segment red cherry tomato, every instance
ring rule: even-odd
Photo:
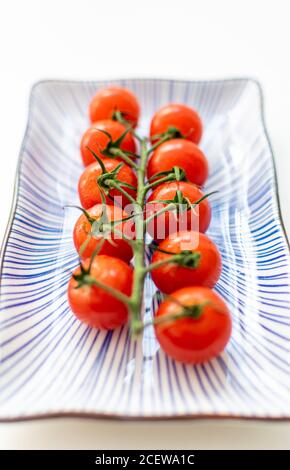
[[[207,236],[201,233],[192,231],[181,231],[168,237],[160,243],[159,249],[173,254],[177,254],[183,251],[189,251],[198,255],[195,267],[187,267],[173,262],[160,266],[152,271],[152,278],[158,289],[167,294],[186,286],[202,286],[213,287],[219,279],[221,273],[222,263],[221,256],[217,247]],[[153,253],[152,263],[160,262],[173,256],[157,250]]]
[[[95,122],[104,119],[113,119],[115,111],[119,111],[124,119],[129,122],[134,128],[137,125],[140,112],[139,104],[134,94],[130,91],[124,88],[116,87],[108,87],[97,92],[90,104],[89,111],[91,122]]]
[[[150,129],[150,135],[153,142],[159,139],[154,139],[154,136],[167,132],[170,127],[176,128],[182,135],[186,139],[198,144],[202,135],[202,122],[197,112],[191,108],[183,104],[170,104],[162,107],[155,113],[152,119]]]
[[[91,236],[92,225],[88,220],[85,214],[82,214],[76,222],[74,229],[73,236],[74,242],[77,252],[81,254],[82,260],[91,257],[93,253],[104,238],[100,229],[99,235]],[[128,241],[123,238],[119,234],[112,232],[109,240],[105,239],[99,252],[99,255],[106,255],[119,258],[128,263],[132,259],[133,253],[131,246]],[[98,204],[87,210],[90,217],[97,221],[100,221],[105,212],[109,221],[115,221],[124,220],[128,215],[127,213],[117,206],[106,205],[104,208],[102,204]],[[115,229],[123,233],[128,238],[134,239],[134,237],[127,222],[122,222],[119,224],[115,225]],[[86,248],[80,253],[83,246]]]
[[[176,166],[184,170],[187,178],[191,182],[201,186],[204,184],[208,176],[208,163],[206,158],[202,151],[193,142],[183,139],[172,139],[160,145],[153,153],[148,163],[147,172],[147,177],[153,181],[153,176],[158,173],[170,170],[175,166]]]
[[[115,141],[123,134],[126,129],[124,125],[116,121],[110,120],[103,120],[94,123],[84,134],[81,141],[80,148],[84,165],[86,166],[96,161],[89,149],[91,149],[99,158],[103,159],[106,157],[102,154],[102,150],[106,149],[110,139],[107,135],[102,132],[103,131],[108,132],[111,136],[112,140]],[[136,147],[134,139],[131,133],[125,135],[120,147],[123,151],[135,153]]]
[[[71,309],[78,319],[94,328],[107,329],[113,329],[126,323],[128,318],[128,308],[123,302],[101,288],[94,285],[85,285],[77,288],[78,282],[72,276],[68,286],[68,299]],[[90,276],[98,281],[119,291],[128,296],[131,295],[133,270],[130,266],[120,259],[104,255],[99,255],[94,259],[91,269]],[[74,271],[74,274],[80,275],[80,267]],[[84,267],[88,267],[88,262],[86,262]]]
[[[180,230],[193,230],[202,232],[206,231],[209,225],[211,217],[211,209],[208,199],[204,199],[201,203],[197,205],[194,209],[184,210],[176,214],[176,211],[168,211],[154,218],[148,222],[147,230],[154,239],[159,242],[163,240],[170,234]],[[167,205],[169,203],[149,203],[152,201],[172,200],[179,190],[182,194],[192,205],[205,195],[203,194],[198,187],[188,182],[176,182],[165,183],[157,187],[150,196],[146,205],[146,217],[147,219]]]
[[[100,165],[96,160],[95,162],[86,167],[80,177],[78,185],[78,191],[82,207],[86,209],[91,207],[94,205],[102,202],[100,188],[97,182],[97,178],[103,173]],[[137,183],[136,175],[128,165],[124,164],[123,165],[117,174],[117,179],[134,187],[136,187]],[[112,188],[109,192],[109,194],[106,198],[106,202],[112,205],[114,202],[114,198],[118,198],[115,202],[117,206],[120,201],[123,208],[130,203],[127,197],[122,194],[118,189]],[[121,162],[109,158],[102,160],[107,171],[113,171]],[[130,188],[124,187],[124,189],[134,198],[137,192]]]
[[[221,297],[217,293],[206,287],[186,287],[172,293],[169,299],[164,301],[160,306],[156,314],[156,319],[159,320],[167,315],[174,315],[182,313],[182,306],[197,308],[202,305],[199,316],[195,318],[191,317],[186,317],[168,320],[155,325],[156,335],[162,349],[173,359],[186,363],[195,364],[210,360],[220,354],[225,347],[230,337],[232,324],[230,313],[227,306]]]

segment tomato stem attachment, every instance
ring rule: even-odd
[[[136,201],[133,196],[126,191],[126,190],[122,187],[126,185],[122,182],[121,181],[112,179],[113,180],[108,179],[105,184],[107,187],[114,188],[116,189],[126,197],[131,203],[135,204],[136,202]],[[130,187],[133,189],[135,189],[136,188]]]
[[[166,199],[162,200],[162,199],[150,201],[150,204],[158,203],[163,204],[167,204],[156,212],[149,216],[146,220],[146,225],[148,225],[153,219],[158,217],[167,211],[171,211],[175,210],[179,212],[190,210],[194,210],[197,205],[207,198],[213,194],[219,191],[214,191],[206,194],[193,203],[192,203],[186,198],[185,198],[180,190],[177,190],[175,195],[173,199]]]
[[[111,148],[109,153],[116,157],[120,158],[128,165],[136,170],[138,169],[138,165],[133,161],[132,162],[132,158],[119,148]]]
[[[128,183],[118,180],[117,176],[119,171],[123,167],[124,163],[120,162],[113,170],[109,171],[105,168],[104,162],[102,160],[94,151],[88,147],[86,148],[90,151],[101,167],[102,173],[97,179],[97,183],[101,189],[105,192],[106,195],[109,195],[109,191],[111,188],[115,188],[125,196],[130,202],[135,203],[135,199],[123,188],[123,186],[135,191],[137,189]]]
[[[155,213],[154,213],[147,218],[145,223],[146,225],[147,226],[153,219],[158,217],[164,213],[170,211],[172,211],[176,209],[176,204],[174,203],[169,203],[169,204],[163,207]],[[165,203],[165,201],[161,201],[164,203]],[[156,202],[155,200],[154,202]]]
[[[112,115],[112,120],[116,121],[126,126],[130,126],[130,122],[125,119],[123,114],[120,110],[116,109],[115,110]]]
[[[175,181],[182,181],[186,180],[186,176],[184,170],[180,169],[181,168],[174,166],[172,170],[161,172],[155,175],[151,178],[150,179],[148,184],[145,187],[146,192],[154,187],[166,182]],[[158,178],[153,181],[151,183],[150,181],[153,178]]]
[[[107,146],[103,149],[99,148],[99,152],[105,157],[110,158],[116,158],[116,157],[120,158],[127,163],[127,164],[137,170],[137,165],[133,162],[131,157],[136,158],[134,157],[138,156],[130,152],[126,152],[121,149],[120,146],[123,140],[128,133],[128,132],[132,131],[131,127],[127,127],[121,136],[117,139],[114,142],[110,133],[106,131],[96,128],[96,131],[100,132],[107,136],[109,139]],[[97,160],[101,166],[104,172],[104,165],[100,163],[101,159],[97,156],[95,152],[87,146],[87,148]]]
[[[100,243],[93,253],[91,257],[90,262],[88,268],[85,268],[82,262],[80,264],[80,274],[73,274],[73,277],[77,283],[76,289],[80,288],[84,286],[96,286],[100,288],[113,296],[119,300],[129,306],[130,301],[130,297],[116,289],[95,279],[91,274],[91,269],[94,258],[97,256],[104,242],[105,241],[101,241]]]
[[[198,267],[200,260],[201,256],[199,252],[192,252],[188,250],[185,250],[179,253],[174,254],[154,263],[152,263],[145,267],[145,272],[147,273],[162,266],[170,263],[177,264],[183,267],[194,269]]]
[[[177,128],[173,126],[169,126],[166,132],[159,134],[153,136],[152,139],[154,142],[157,138],[158,139],[156,143],[152,145],[152,147],[148,150],[148,154],[152,153],[155,149],[165,142],[172,139],[179,138],[185,138]]]
[[[122,124],[126,127],[130,127],[131,129],[131,125],[130,121],[126,120],[122,112],[116,109],[113,114],[112,117],[113,120],[117,121]],[[142,142],[142,138],[137,134],[133,128],[132,127],[131,132],[136,139],[141,143]]]
[[[159,316],[145,322],[139,321],[135,326],[135,334],[139,334],[146,328],[150,326],[154,326],[171,322],[186,318],[188,318],[196,320],[200,318],[203,312],[204,307],[208,306],[208,302],[202,302],[204,303],[199,303],[192,305],[187,306],[179,305],[181,309],[180,311],[175,313]],[[169,300],[176,300],[168,296]]]
[[[128,306],[130,302],[130,298],[126,295],[116,289],[101,282],[96,279],[92,276],[86,274],[83,278],[82,285],[95,286],[99,287],[100,288],[113,296],[117,299],[126,304]]]

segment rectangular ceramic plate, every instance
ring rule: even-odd
[[[245,79],[205,82],[147,80],[121,80],[113,82],[126,87],[138,95],[142,109],[141,133],[147,133],[150,116],[163,104],[169,102],[184,102],[198,110],[204,122],[204,134],[201,145],[210,162],[210,176],[206,189],[220,191],[212,200],[213,216],[208,234],[217,244],[223,256],[223,272],[216,289],[228,303],[233,315],[233,334],[226,351],[211,362],[193,367],[171,361],[160,351],[152,330],[147,330],[137,343],[131,340],[126,327],[110,332],[93,330],[80,323],[70,311],[66,296],[67,281],[78,260],[72,242],[72,229],[77,213],[62,207],[78,202],[76,187],[82,168],[79,151],[80,136],[88,125],[87,109],[94,92],[112,82],[69,82],[47,81],[38,83],[32,90],[28,126],[21,151],[14,205],[2,252],[2,283],[0,329],[0,419],[7,420],[60,415],[79,415],[128,418],[224,417],[281,419],[290,417],[290,323],[289,252],[280,216],[272,155],[263,120],[261,90],[256,82]],[[153,286],[149,280],[146,286],[146,316],[151,315],[156,305]]]

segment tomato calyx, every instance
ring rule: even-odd
[[[173,212],[174,216],[176,216],[181,213],[187,212],[188,210],[195,211],[195,207],[211,195],[218,191],[214,191],[206,194],[193,203],[187,198],[183,196],[182,190],[177,190],[175,196],[171,199],[157,199],[149,201],[148,200],[148,204],[161,204],[161,209],[156,208],[156,210],[150,216],[146,218],[145,223],[147,227],[151,221],[159,217],[166,212]]]
[[[109,140],[105,148],[99,151],[105,156],[111,158],[121,158],[132,166],[134,166],[134,161],[133,163],[129,158],[129,162],[127,159],[130,157],[137,158],[140,156],[132,152],[122,150],[121,145],[124,139],[128,133],[133,131],[132,126],[131,128],[129,124],[125,129],[123,133],[122,133],[114,142],[110,133],[104,130],[96,128],[96,131],[100,132],[106,135]]]
[[[217,192],[218,191],[213,191],[204,195],[193,203],[191,203],[189,199],[185,197],[184,196],[181,190],[177,190],[173,198],[171,199],[158,199],[150,201],[149,200],[149,204],[159,203],[163,204],[167,204],[171,206],[175,204],[175,210],[178,212],[184,212],[190,210],[194,210],[197,205],[198,205],[204,200],[213,194]],[[156,213],[155,217],[159,214],[157,213]]]
[[[100,251],[106,239],[111,245],[115,246],[116,245],[112,237],[112,233],[114,230],[114,225],[121,222],[119,221],[109,221],[106,209],[106,206],[103,202],[103,207],[101,215],[98,219],[92,218],[86,210],[79,206],[72,206],[82,211],[85,216],[91,227],[90,232],[88,232],[87,237],[81,246],[79,252],[81,257],[89,243],[92,238],[101,238],[96,249],[98,253]]]
[[[90,267],[87,269],[84,267],[82,263],[80,263],[80,273],[78,274],[73,274],[72,276],[75,281],[77,281],[77,285],[75,287],[76,289],[80,288],[84,286],[90,286],[94,285],[95,281],[93,277],[90,274]]]
[[[72,277],[78,284],[73,288],[77,289],[81,288],[85,286],[91,287],[95,286],[103,290],[114,297],[119,300],[126,305],[129,305],[131,299],[125,294],[111,286],[103,283],[91,275],[91,271],[94,259],[98,254],[102,246],[98,246],[93,253],[90,260],[89,264],[87,269],[81,262],[80,265],[80,272],[77,274],[73,274]]]
[[[77,284],[75,287],[76,289],[80,288],[84,286],[91,286],[96,285],[96,280],[95,278],[91,276],[91,272],[93,261],[100,251],[104,243],[104,238],[98,245],[92,254],[91,258],[90,259],[87,269],[81,261],[79,265],[80,271],[80,273],[71,275],[76,282],[77,280]]]
[[[120,123],[127,127],[131,127],[133,121],[133,117],[132,116],[131,117],[129,112],[123,112],[116,108],[113,112],[111,116],[111,119]]]
[[[150,182],[154,180],[154,181],[158,178],[167,177],[165,176],[171,177],[171,182],[172,181],[187,181],[186,175],[185,171],[181,168],[177,166],[175,166],[171,168],[173,169],[163,171],[156,173],[151,177],[150,177],[148,181]],[[167,179],[167,181],[170,181],[170,179]],[[161,183],[159,182],[158,182],[159,185]],[[157,183],[158,180],[155,182]]]
[[[154,142],[152,146],[148,151],[148,155],[151,153],[158,147],[165,142],[172,139],[181,138],[186,138],[179,130],[179,129],[173,126],[169,126],[167,130],[168,131],[162,132],[164,133],[157,134],[151,137],[151,141]]]
[[[198,319],[202,315],[204,307],[208,304],[208,302],[204,302],[202,303],[198,303],[191,305],[185,305],[187,306],[182,305],[182,309],[179,312],[168,315],[166,315],[162,317],[157,317],[160,318],[159,323],[166,321],[177,320],[183,318],[189,318]],[[160,320],[163,319],[163,321]]]
[[[152,201],[149,201],[149,204],[159,203],[164,204],[169,204],[170,206],[174,205],[177,212],[187,211],[190,208],[191,204],[188,200],[188,199],[184,197],[182,191],[178,190],[177,190],[174,197],[171,199],[156,199]]]
[[[104,163],[93,150],[87,147],[99,164],[102,172],[100,176],[97,177],[97,183],[101,190],[101,196],[104,204],[103,196],[104,194],[112,199],[110,195],[110,189],[114,188],[119,190],[126,198],[135,204],[135,200],[123,187],[136,191],[136,187],[126,182],[119,180],[117,176],[120,170],[124,165],[121,161],[113,170],[109,171],[105,167]]]
[[[103,189],[106,195],[109,195],[109,190],[113,187],[112,182],[118,182],[119,184],[123,184],[131,188],[132,189],[137,189],[127,183],[122,183],[119,179],[118,181],[117,176],[120,170],[123,166],[123,163],[120,163],[117,167],[110,171],[107,171],[103,165],[102,170],[102,174],[97,178],[97,182],[99,186]]]
[[[167,130],[164,132],[159,134],[155,134],[152,138],[153,141],[158,140],[158,144],[160,145],[160,141],[162,141],[162,143],[168,140],[178,138],[185,138],[185,137],[180,131],[177,127],[173,126],[168,126]]]
[[[157,245],[153,242],[150,247],[154,250],[162,253],[168,255],[168,257],[162,259],[154,263],[152,263],[146,267],[146,271],[148,272],[166,264],[171,263],[179,265],[179,266],[194,269],[198,267],[200,262],[201,256],[200,252],[196,251],[186,250],[182,250],[177,253],[172,252],[162,249]]]
[[[134,214],[124,218],[116,220],[109,220],[106,209],[106,205],[103,201],[101,214],[98,219],[91,217],[89,213],[83,208],[79,206],[73,205],[67,207],[74,207],[82,211],[90,225],[91,229],[85,241],[81,246],[79,252],[81,256],[86,248],[91,238],[102,238],[96,247],[98,253],[101,249],[105,240],[114,246],[116,245],[113,239],[113,234],[116,233],[131,244],[133,245],[134,241],[129,238],[122,233],[122,231],[117,229],[116,226],[129,220],[133,218]]]
[[[177,182],[183,181],[187,181],[185,171],[177,166],[175,166],[170,170],[163,171],[157,173],[150,178],[149,178],[148,182],[145,186],[144,189],[146,193],[151,189],[161,184],[168,182],[179,181]]]
[[[181,181],[187,181],[185,171],[177,166],[175,166],[170,170],[168,170],[157,173],[150,178],[149,177],[148,183],[144,188],[146,192],[151,189],[161,184],[166,182]]]
[[[183,195],[182,191],[178,190],[177,190],[171,202],[175,204],[177,212],[182,212],[186,211],[191,208],[191,204],[189,200]]]
[[[110,195],[110,190],[114,188],[116,189],[132,203],[135,204],[136,200],[132,195],[127,192],[125,188],[127,188],[131,190],[136,191],[136,187],[126,182],[122,181],[117,178],[117,174],[122,167],[124,163],[120,163],[115,169],[109,172],[104,173],[97,178],[97,183],[104,194],[114,201],[114,198]]]
[[[175,263],[183,267],[190,268],[194,269],[198,267],[200,260],[201,256],[199,252],[193,252],[189,250],[182,250],[177,256]]]

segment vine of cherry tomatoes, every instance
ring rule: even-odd
[[[220,253],[214,242],[205,234],[211,219],[210,194],[205,194],[202,188],[208,176],[209,168],[207,158],[198,146],[203,130],[201,118],[195,110],[184,104],[168,104],[159,109],[152,118],[150,128],[150,139],[141,138],[136,131],[140,114],[140,107],[137,99],[131,91],[117,87],[108,87],[97,92],[89,106],[90,127],[85,131],[80,144],[81,156],[85,167],[79,179],[78,189],[82,212],[75,224],[73,235],[74,243],[81,260],[80,265],[73,273],[68,286],[68,300],[73,313],[83,322],[94,328],[114,329],[129,322],[132,332],[136,334],[148,326],[140,317],[145,277],[148,273],[164,298],[150,324],[154,326],[157,339],[163,351],[175,360],[193,364],[209,360],[222,352],[230,338],[232,321],[229,310],[223,299],[213,289],[221,274],[222,262]],[[145,246],[148,242],[152,253],[151,263],[145,264]]]

